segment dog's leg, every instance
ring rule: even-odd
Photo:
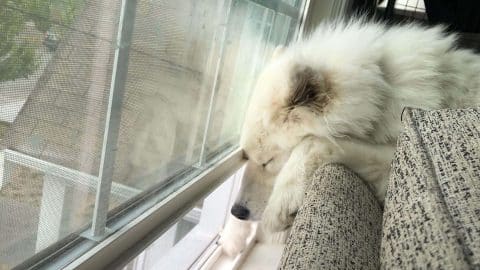
[[[251,232],[251,222],[247,221],[241,220],[232,215],[230,215],[218,241],[218,242],[222,247],[224,253],[231,257],[233,257],[237,255],[244,250],[246,244],[246,240],[248,236]]]
[[[390,173],[391,162],[393,158],[395,150],[395,145],[389,145],[371,144],[356,140],[351,139],[347,140],[337,140],[338,145],[342,150],[342,154],[336,156],[337,160],[332,160],[333,162],[337,162],[343,164],[359,175],[362,179],[373,187],[375,195],[380,202],[383,203]]]
[[[394,145],[383,144],[372,144],[354,139],[335,139],[335,148],[331,154],[327,156],[321,151],[312,153],[313,157],[312,160],[317,160],[316,166],[309,171],[313,172],[321,164],[318,160],[328,163],[339,163],[344,165],[356,173],[368,184],[372,186],[375,195],[379,202],[383,204],[387,187],[390,171],[391,163],[396,149]],[[321,145],[325,144],[325,140],[317,139],[312,142]],[[318,149],[318,146],[312,149]]]
[[[317,168],[327,160],[339,159],[334,156],[339,152],[337,147],[332,143],[325,139],[311,137],[303,140],[299,145],[295,147],[290,156],[278,175],[271,195],[268,202],[262,218],[262,224],[265,230],[276,232],[285,230],[291,225],[298,210],[303,201],[306,188],[311,181],[312,175]]]
[[[374,187],[376,195],[380,202],[384,199],[389,173],[390,164],[395,150],[395,146],[385,145],[374,145],[365,143],[361,141],[349,139],[336,139],[335,143],[323,138],[310,137],[305,139],[298,146],[294,148],[290,157],[278,175],[272,192],[263,215],[262,223],[266,230],[271,231],[281,231],[289,227],[292,223],[299,208],[303,201],[306,189],[308,186],[316,169],[323,164],[330,163],[341,163],[360,175],[363,179]]]

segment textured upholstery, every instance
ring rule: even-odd
[[[480,269],[480,111],[475,109],[427,111],[408,109],[404,112],[403,119],[405,129],[399,139],[386,198],[380,260],[382,269]]]
[[[403,115],[404,130],[399,139],[386,198],[382,226],[381,221],[381,211],[371,193],[356,175],[340,165],[328,165],[318,170],[303,205],[296,218],[281,261],[281,269],[395,269],[480,269],[480,111],[475,109],[441,110],[428,112],[415,109],[406,109]]]
[[[280,265],[280,269],[376,269],[379,265],[379,253],[381,230],[382,211],[374,196],[358,176],[341,165],[331,164],[321,168],[315,173],[311,186],[306,195],[305,201],[298,213],[292,228]]]

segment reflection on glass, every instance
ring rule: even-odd
[[[298,0],[281,0],[284,2],[292,6],[296,6],[301,2]]]
[[[0,2],[0,267],[12,267],[69,236],[78,234],[88,229],[92,220],[104,139],[107,109],[115,60],[116,42],[122,0],[17,0]],[[112,186],[109,196],[109,210],[117,214],[133,204],[136,197],[154,188],[167,194],[210,165],[209,161],[237,143],[245,109],[256,75],[277,44],[283,44],[292,38],[297,23],[290,18],[247,0],[163,1],[138,0],[128,61],[125,91],[120,108],[120,125],[115,152]],[[173,183],[175,188],[162,188]]]
[[[204,199],[196,203],[195,207],[145,249],[144,251],[126,265],[122,270],[172,269],[190,269],[207,247],[213,244],[225,222],[232,197],[232,192],[242,176],[240,172],[237,175],[233,176],[217,188]]]
[[[110,0],[101,1],[81,0],[17,0],[13,1],[0,1],[0,241],[0,268],[10,268],[47,248],[72,233],[86,229],[91,221],[103,134],[103,130],[114,49],[113,42],[117,29],[120,1]],[[121,196],[113,195],[110,204],[118,205],[127,199],[123,189],[115,185],[115,190],[120,191]]]
[[[276,45],[286,43],[292,35],[291,19],[268,8],[246,1],[232,1],[228,21],[225,17],[226,11],[221,0],[205,1],[201,3],[193,1],[172,1],[140,1],[137,10],[128,70],[126,91],[117,151],[114,178],[117,182],[142,190],[159,185],[181,172],[203,166],[205,159],[227,147],[236,145],[249,96],[257,73],[265,62]],[[226,23],[226,39],[222,39],[223,23]],[[220,67],[217,71],[217,58],[221,58]]]
[[[29,257],[47,248],[58,241],[81,229],[85,229],[91,221],[94,203],[96,183],[95,179],[86,175],[76,177],[72,177],[73,170],[57,168],[51,168],[46,164],[17,152],[8,150],[4,152],[3,175],[0,184],[0,265],[14,266]],[[109,202],[116,207],[127,199],[129,190],[124,190],[115,185]]]
[[[168,261],[168,256],[179,242],[195,227],[196,227],[200,220],[201,208],[194,208],[178,222],[164,233],[152,244],[138,256],[123,268],[123,270],[135,270],[158,269],[166,269],[168,268],[158,266],[159,261],[163,259]]]
[[[235,1],[232,8],[228,34],[227,38],[223,64],[221,68],[221,75],[216,93],[215,107],[208,136],[207,146],[209,152],[214,152],[227,143],[234,144],[238,142],[244,115],[250,94],[254,87],[256,76],[261,68],[269,59],[274,48],[279,45],[284,45],[291,37],[290,28],[292,24],[290,18],[259,5],[248,1]]]
[[[115,170],[114,179],[124,184],[143,190],[165,180],[183,170],[199,162],[199,156],[208,108],[211,90],[205,81],[211,78],[213,69],[209,66],[210,53],[214,46],[213,39],[218,26],[218,16],[222,11],[222,1],[214,0],[199,2],[194,0],[180,1],[167,0],[167,1],[138,1],[125,93]]]

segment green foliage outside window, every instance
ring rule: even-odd
[[[50,30],[55,26],[62,28],[70,26],[82,1],[72,0],[0,0],[0,82],[7,81],[29,76],[35,71],[38,65],[38,57],[35,51],[42,46],[42,38],[46,31]],[[34,30],[28,28],[29,25],[34,25]],[[62,33],[56,33],[61,39]]]

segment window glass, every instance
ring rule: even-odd
[[[284,0],[282,1],[292,6],[298,6],[296,5],[300,4],[301,1],[297,0]]]
[[[106,111],[106,101],[110,88],[115,39],[119,17],[120,1],[110,0],[102,1],[80,0],[18,0],[14,1],[0,1],[0,197],[0,268],[10,268],[47,248],[72,233],[87,229],[92,218]],[[119,196],[111,196],[111,205],[117,205],[126,199],[127,193]]]
[[[151,204],[158,202],[189,181],[237,146],[244,114],[258,72],[269,59],[272,51],[277,45],[286,43],[294,37],[299,22],[263,4],[259,1],[237,0],[140,0],[136,1],[100,0],[0,0],[0,267],[10,268],[35,256],[45,256],[74,239],[93,239],[88,230],[102,216],[110,220],[119,220],[122,215],[152,197]],[[99,183],[112,183],[105,193],[98,192]],[[117,37],[120,28],[133,29],[130,39],[125,32]],[[111,103],[112,96],[117,103]]]
[[[268,61],[274,48],[279,45],[284,45],[294,35],[290,28],[294,28],[291,18],[253,2],[240,0],[233,3],[229,25],[226,42],[220,76],[215,94],[215,100],[213,113],[209,129],[207,144],[208,153],[214,152],[228,143],[234,144],[238,141],[248,100],[253,89],[257,75],[262,66]]]
[[[159,237],[143,251],[126,265],[123,270],[171,269],[187,269],[197,261],[199,257],[209,245],[215,243],[216,238],[224,223],[231,203],[233,191],[237,189],[243,172],[242,170],[235,175],[231,177],[211,193],[204,199],[198,202],[195,207]]]
[[[200,152],[211,93],[211,81],[214,64],[209,57],[212,50],[216,49],[215,34],[224,10],[221,0],[198,1],[192,0],[183,1],[165,0],[163,1],[139,1],[136,10],[131,49],[129,53],[128,70],[126,77],[126,86],[115,160],[114,180],[120,183],[142,190],[158,185],[186,169],[195,166],[200,160]]]

